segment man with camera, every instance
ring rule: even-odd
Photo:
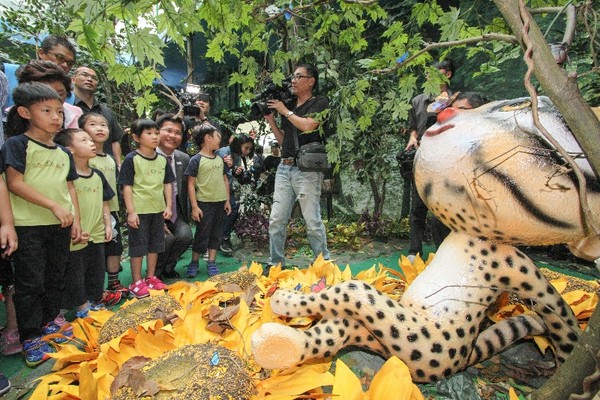
[[[330,102],[326,97],[313,94],[318,84],[318,71],[312,64],[302,64],[296,68],[292,76],[290,91],[296,98],[290,105],[276,99],[267,100],[268,107],[278,112],[281,117],[281,128],[276,123],[274,112],[264,116],[282,149],[282,157],[276,173],[273,201],[269,222],[270,250],[270,259],[264,274],[268,274],[270,266],[285,262],[285,246],[287,225],[295,202],[299,202],[306,227],[308,239],[315,256],[322,254],[324,259],[329,259],[330,255],[327,247],[325,227],[321,218],[320,202],[322,178],[322,172],[312,172],[300,171],[296,164],[296,155],[299,147],[308,143],[321,141],[319,130],[320,122],[314,117],[328,108]]]

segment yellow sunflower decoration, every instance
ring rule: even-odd
[[[268,297],[279,287],[308,292],[318,292],[327,286],[351,279],[363,280],[394,299],[399,299],[406,288],[432,259],[425,261],[418,258],[411,264],[403,255],[398,263],[405,274],[377,265],[353,277],[348,265],[342,270],[332,262],[319,258],[306,269],[283,270],[274,266],[267,277],[262,276],[262,266],[255,263],[234,273],[223,274],[219,278],[203,282],[178,282],[170,285],[167,292],[152,292],[149,299],[127,301],[117,312],[107,311],[91,312],[89,317],[73,321],[74,338],[51,356],[56,359],[52,373],[41,377],[31,399],[187,399],[264,399],[271,400],[309,398],[333,398],[341,400],[394,399],[423,399],[421,392],[412,382],[408,368],[396,357],[390,358],[374,376],[368,390],[364,392],[359,379],[342,360],[323,359],[311,361],[289,369],[266,371],[255,363],[250,352],[250,337],[263,323],[274,322],[307,328],[315,321],[310,317],[284,319],[272,314]],[[597,300],[594,293],[573,297],[581,310],[575,315],[588,315]],[[498,319],[518,311],[501,308]]]

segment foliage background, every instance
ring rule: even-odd
[[[1,55],[4,61],[25,62],[35,54],[35,47],[47,33],[66,34],[79,45],[78,64],[92,64],[102,77],[100,93],[119,116],[123,125],[156,107],[172,108],[155,83],[163,69],[196,66],[189,74],[189,81],[201,84],[212,93],[215,100],[213,108],[225,122],[234,125],[246,111],[249,101],[270,79],[279,83],[300,62],[313,62],[321,70],[320,91],[330,97],[332,106],[329,118],[337,132],[328,142],[330,159],[337,164],[344,184],[336,202],[339,211],[357,216],[366,207],[372,215],[399,216],[403,186],[394,155],[404,147],[409,101],[419,92],[433,93],[441,81],[431,68],[432,60],[451,57],[459,68],[452,82],[454,90],[478,90],[493,100],[527,95],[521,80],[525,70],[519,46],[501,41],[481,41],[475,46],[460,45],[461,40],[488,34],[511,34],[493,2],[482,0],[447,1],[339,0],[294,1],[220,0],[201,1],[183,0],[177,2],[148,0],[26,0],[2,12]],[[578,83],[587,101],[594,106],[600,105],[600,90],[597,27],[600,6],[594,1],[530,0],[529,7],[562,7],[571,3],[578,9],[577,32],[565,68],[579,75]],[[564,17],[553,12],[536,15],[536,20],[545,32],[549,43],[561,40],[565,24]],[[397,58],[418,54],[427,44],[453,41],[460,44],[423,53],[403,64],[397,64]],[[423,79],[428,72],[433,79]]]

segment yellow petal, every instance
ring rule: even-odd
[[[98,385],[97,381],[94,377],[91,369],[88,363],[84,362],[81,366],[79,389],[81,399],[98,399]]]
[[[519,396],[516,393],[514,389],[515,388],[510,387],[509,390],[509,400],[519,400]]]
[[[364,398],[364,395],[361,384],[359,379],[341,359],[336,360],[335,376],[332,393],[335,397],[337,395],[336,399],[343,400],[360,400]]]
[[[374,377],[368,392],[370,399],[403,400],[424,399],[417,386],[412,383],[412,379],[408,368],[404,362],[394,356],[386,361],[386,362]]]
[[[562,294],[566,288],[568,283],[568,279],[567,278],[563,276],[563,277],[556,279],[550,281],[550,282],[555,288],[558,292]]]
[[[273,399],[294,398],[309,390],[326,386],[331,386],[334,382],[334,378],[330,372],[323,370],[322,365],[308,365],[298,368],[296,372],[291,375],[281,375],[262,381],[257,384],[258,398]]]

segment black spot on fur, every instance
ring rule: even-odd
[[[559,348],[564,352],[569,353],[573,350],[574,346],[572,344],[568,343],[564,344],[559,345]]]
[[[391,308],[394,308],[395,306],[395,302],[393,300],[389,299],[386,301],[386,305]]]
[[[415,349],[416,350],[413,350],[410,356],[411,361],[417,361],[421,359],[422,357],[422,353],[419,351]]]
[[[313,348],[312,353],[313,355],[317,355],[319,353],[319,349],[317,348]]]
[[[362,338],[360,336],[356,336],[355,338],[355,342],[358,344],[361,343]]]
[[[445,331],[442,332],[442,333],[446,341],[447,339],[447,341],[450,340],[451,336],[449,332]]]
[[[395,352],[400,352],[401,349],[399,345],[395,344],[394,345],[393,343],[392,348]]]
[[[506,343],[506,339],[503,333],[500,329],[496,328],[494,328],[494,332],[498,338],[501,347],[505,347],[507,342]]]
[[[357,289],[357,285],[355,283],[351,282],[352,283],[348,283],[348,289],[352,290],[356,290]]]
[[[325,305],[321,303],[320,305],[319,303],[319,309],[323,312],[327,311],[326,310],[326,309]]]
[[[327,358],[331,356],[331,352],[330,351],[326,351],[323,355],[326,359]]]
[[[511,256],[507,256],[505,259],[506,264],[510,267],[514,267],[513,266],[514,263],[512,258]]]
[[[341,288],[339,287],[335,287],[334,291],[337,295],[338,294],[341,292]]]
[[[443,375],[445,377],[449,377],[452,373],[452,369],[448,368],[444,370]]]
[[[344,312],[349,316],[353,316],[354,314],[354,312],[350,309],[344,309]]]
[[[326,293],[321,293],[321,299],[325,300],[326,302],[327,300],[328,302],[329,298]]]
[[[489,253],[490,252],[486,249],[482,249],[480,252],[482,256],[487,256]]]
[[[408,335],[407,336],[407,340],[410,342],[416,342],[418,339],[418,335],[416,333],[412,333]]]
[[[347,303],[350,302],[350,296],[346,293],[344,293],[343,296],[343,301]]]
[[[429,339],[430,337],[430,335],[426,327],[422,327],[421,330],[421,332],[425,338]]]
[[[369,304],[371,305],[375,305],[376,301],[374,296],[371,294],[370,294],[366,297],[368,297]]]
[[[374,329],[376,330],[373,330],[373,334],[378,337],[380,338],[384,337],[384,335],[382,331],[378,329]]]
[[[432,382],[434,382],[438,380],[439,379],[437,375],[433,374],[429,376],[429,380]]]
[[[528,270],[527,266],[523,265],[520,268],[520,272],[524,274],[528,274]]]
[[[568,339],[574,342],[578,341],[579,338],[578,338],[577,334],[573,332],[569,332],[567,335]]]
[[[333,332],[332,328],[329,326],[328,325],[325,329],[325,332],[329,334],[332,334]]]
[[[400,336],[398,328],[396,326],[392,325],[390,329],[390,334],[392,338],[396,339]]]
[[[327,345],[331,347],[334,346],[335,343],[334,343],[333,339],[327,339],[326,341]]]
[[[499,263],[496,261],[492,261],[491,266],[494,270],[495,269],[499,268]]]
[[[465,336],[465,332],[463,328],[458,328],[456,331],[457,335],[459,338],[463,338]]]
[[[425,372],[423,370],[419,369],[417,369],[416,372],[417,377],[420,378],[424,378],[425,376]]]
[[[405,320],[405,315],[403,314],[396,314],[396,318],[401,322],[404,322]]]
[[[431,352],[434,353],[441,353],[443,349],[442,345],[439,343],[435,343],[432,345]]]
[[[439,361],[432,359],[429,363],[430,367],[435,368],[439,367],[440,365]]]
[[[460,348],[460,355],[463,357],[467,357],[468,355],[468,349],[466,345],[462,345]]]
[[[505,276],[501,277],[500,276],[499,281],[503,284],[508,286],[509,284],[510,286],[510,278]]]
[[[337,316],[338,315],[338,311],[334,309],[333,309],[329,312],[331,312],[333,316]]]
[[[454,348],[450,348],[448,352],[450,359],[453,359],[456,355],[457,350]]]
[[[319,328],[318,326],[314,328],[315,333],[320,335],[321,333],[321,331],[320,326]]]
[[[382,320],[385,319],[385,313],[382,311],[377,311],[376,315],[378,319]]]
[[[485,273],[484,276],[485,281],[490,282],[491,280],[491,274],[487,273]]]
[[[521,285],[522,288],[527,291],[531,291],[533,290],[533,286],[527,282],[523,282]]]
[[[374,322],[374,318],[372,316],[368,315],[365,317],[369,323],[373,323]]]

